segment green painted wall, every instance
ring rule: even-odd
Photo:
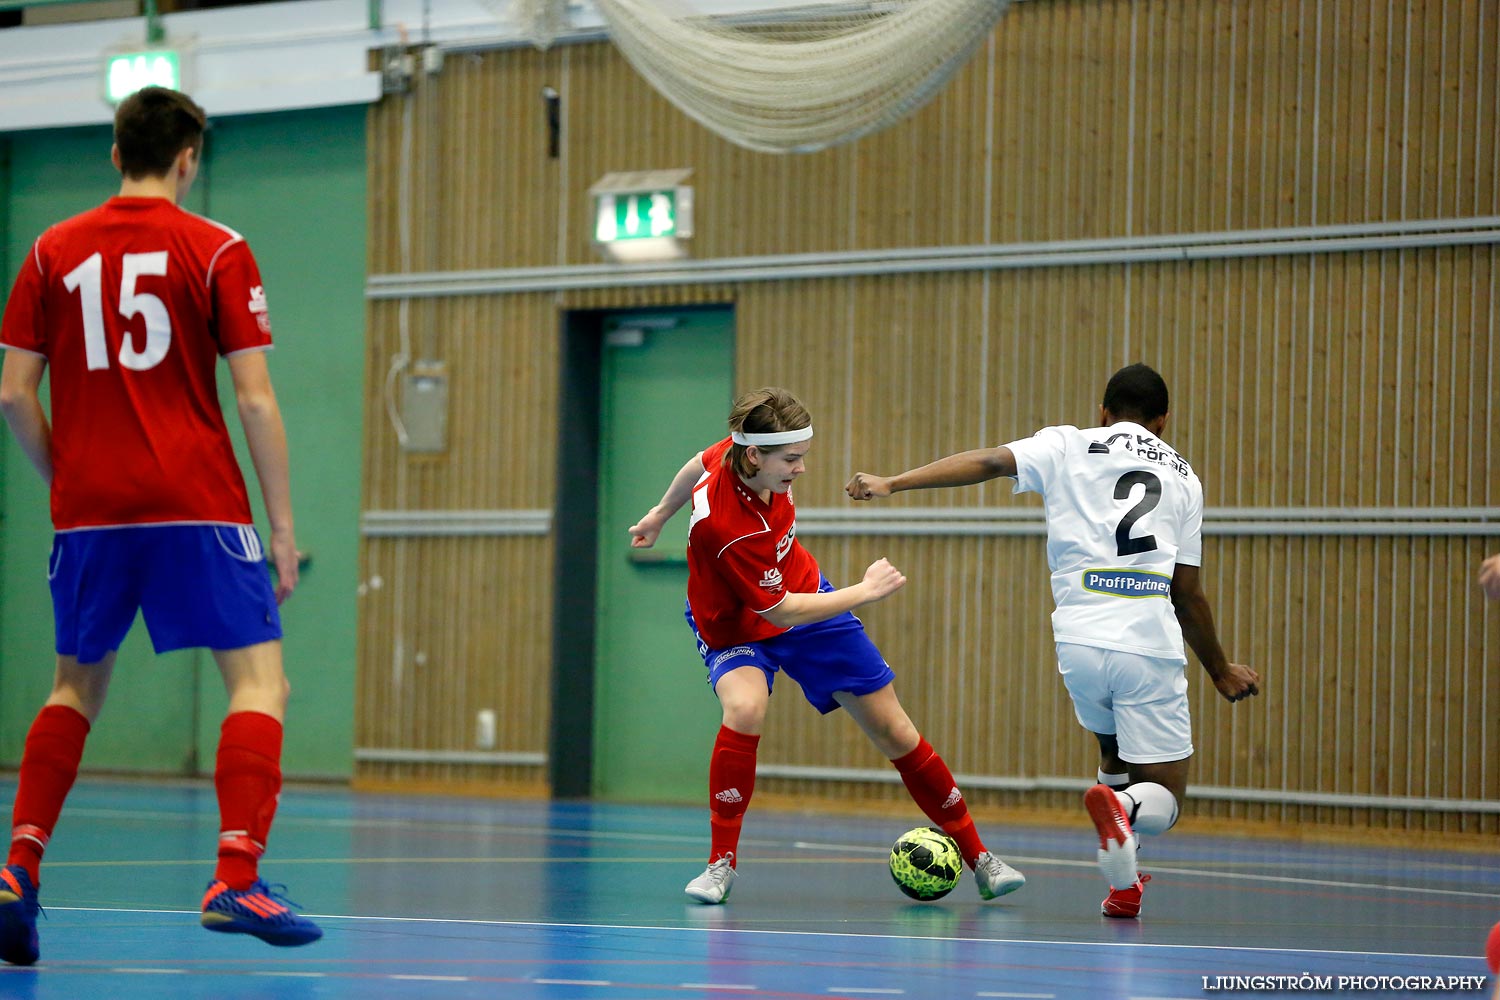
[[[293,690],[282,770],[289,776],[323,777],[351,775],[364,339],[365,203],[365,108],[349,108],[215,120],[200,175],[187,205],[243,233],[262,267],[277,345],[269,359],[289,436],[299,546],[312,557],[295,597],[283,607],[286,664]],[[84,768],[162,773],[211,773],[225,697],[211,656],[199,650],[154,657],[140,621],[121,650],[108,705],[89,741]],[[53,657],[50,601],[43,572],[51,537],[44,489],[7,433],[0,442],[0,763],[16,764],[32,717],[50,687]],[[0,188],[9,224],[0,239],[7,260],[3,296],[32,240],[47,224],[96,204],[118,190],[118,179],[108,161],[109,129],[91,128],[16,134],[8,137],[9,183]],[[224,372],[221,368],[221,392],[263,536],[267,525]]]

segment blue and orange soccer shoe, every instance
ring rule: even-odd
[[[19,865],[7,865],[0,869],[0,959],[12,965],[33,965],[39,958],[39,945],[36,921],[40,909],[37,890],[25,868]]]
[[[280,891],[284,886],[273,889],[259,878],[246,890],[232,890],[224,881],[214,880],[209,883],[202,905],[201,925],[216,932],[250,934],[272,945],[285,947],[305,945],[322,938],[322,930],[312,921],[295,913],[290,907],[297,906]]]

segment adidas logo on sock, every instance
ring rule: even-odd
[[[715,793],[714,798],[719,801],[729,804],[739,803],[744,801],[743,797],[736,788],[730,788],[725,790]]]
[[[947,809],[951,808],[962,801],[962,795],[959,789],[955,785],[943,803],[941,809]]]

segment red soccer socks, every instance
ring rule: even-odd
[[[245,891],[256,880],[258,860],[265,848],[281,788],[280,758],[284,733],[280,721],[264,713],[245,711],[232,713],[223,721],[216,762],[215,783],[220,809],[221,829],[215,878],[224,882],[233,890]]]
[[[976,858],[986,850],[975,827],[962,795],[947,765],[924,738],[919,738],[919,743],[912,751],[892,761],[913,799],[926,816],[955,840],[966,863],[972,867]]]
[[[39,867],[42,856],[66,798],[75,780],[90,725],[86,717],[75,709],[60,705],[48,705],[38,713],[28,733],[18,779],[18,788],[14,806],[12,838],[7,863],[25,868],[34,886],[40,884]]]
[[[710,863],[728,855],[737,854],[742,821],[754,789],[757,749],[760,736],[740,733],[721,725],[713,750],[709,768],[711,840]]]

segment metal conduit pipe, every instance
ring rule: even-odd
[[[525,536],[548,535],[551,530],[552,513],[549,509],[528,510],[395,511],[365,511],[361,517],[361,533],[364,537],[479,536]]]
[[[1280,805],[1305,805],[1350,808],[1368,808],[1439,812],[1490,814],[1500,813],[1500,801],[1369,795],[1190,785],[1189,796],[1196,799],[1250,802]],[[901,775],[890,768],[868,769],[762,764],[757,765],[757,776],[818,781],[900,783]],[[953,780],[963,788],[1011,791],[1071,791],[1082,792],[1094,784],[1093,779],[1044,776],[996,776],[957,774]]]
[[[1203,532],[1208,535],[1359,536],[1500,536],[1500,508],[1414,507],[1313,508],[1309,507],[1263,508],[1206,508]],[[928,508],[889,511],[810,507],[799,510],[799,533],[810,536],[954,536],[1043,535],[1046,529],[1041,510],[1032,507]],[[361,514],[361,533],[364,537],[481,536],[535,536],[552,532],[552,512],[547,509],[510,510],[371,510]]]
[[[1368,536],[1500,536],[1500,507],[1390,507],[1325,508],[1303,507],[1265,508],[1226,507],[1205,509],[1203,529],[1205,535]],[[799,534],[818,536],[1042,535],[1046,529],[1042,510],[1033,507],[925,508],[894,511],[812,507],[798,510]]]
[[[1189,794],[1196,799],[1286,805],[1381,809],[1468,814],[1500,814],[1500,801],[1316,792],[1192,785]],[[548,759],[546,753],[518,751],[467,751],[390,748],[354,748],[356,762],[446,764],[485,766],[544,766]],[[889,768],[867,769],[767,764],[762,762],[757,768],[758,777],[837,782],[900,783],[900,774]],[[1049,776],[1003,776],[956,774],[955,781],[964,788],[1006,791],[1060,791],[1081,793],[1094,783],[1091,779]]]
[[[1248,231],[1008,244],[752,256],[633,265],[599,264],[443,272],[370,275],[366,282],[366,299],[400,299],[675,284],[802,279],[874,275],[1136,263],[1385,250],[1500,243],[1500,217],[1487,216],[1468,219],[1305,227]]]
[[[360,762],[448,764],[526,766],[544,766],[547,761],[547,754],[539,752],[474,751],[462,751],[384,748],[358,748],[354,749],[354,760]]]

